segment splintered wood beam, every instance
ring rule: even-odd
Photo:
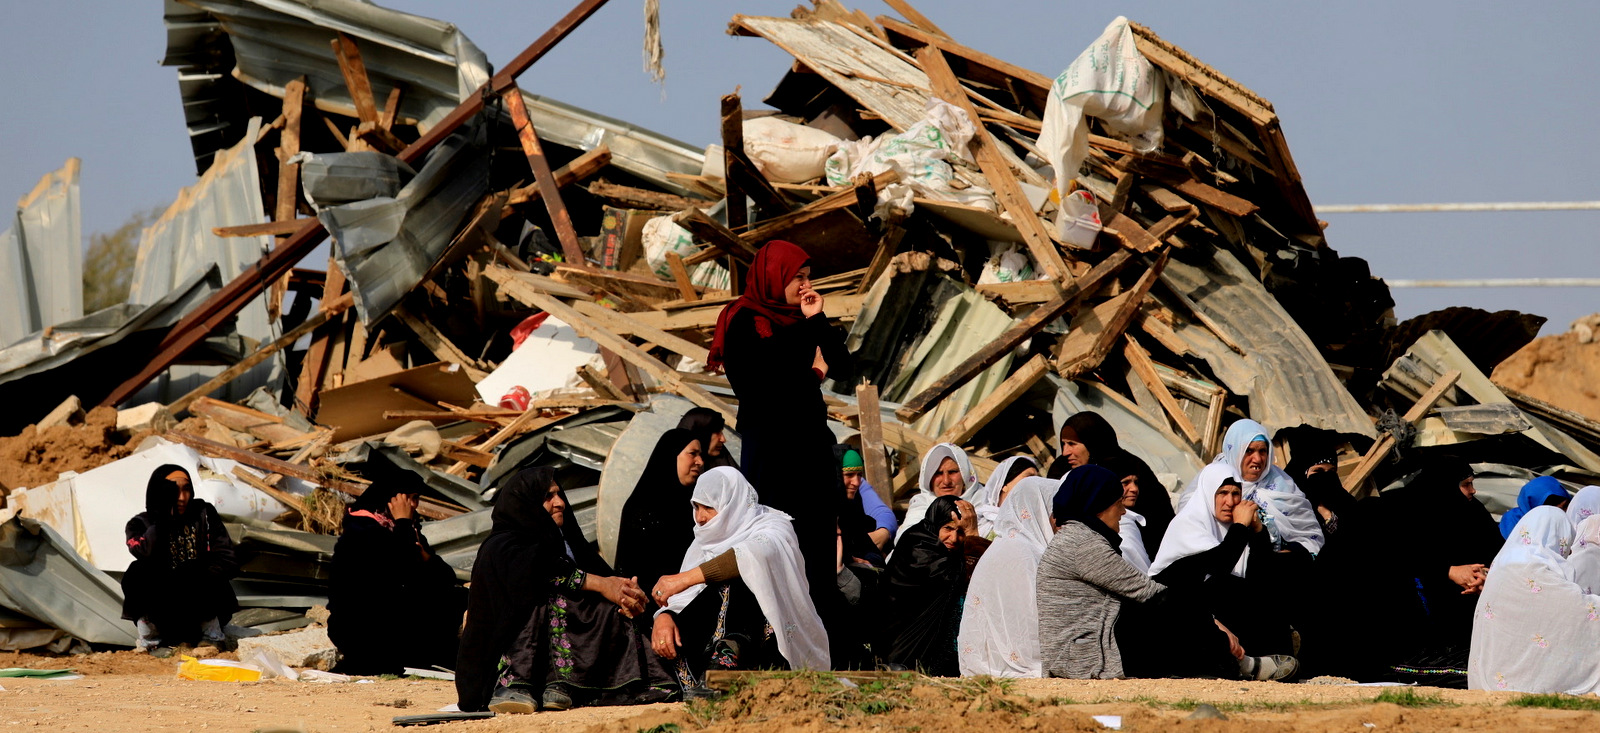
[[[944,31],[931,20],[921,13],[906,0],[885,0],[885,4],[900,14],[913,25],[927,32],[946,39],[953,38]]]
[[[331,41],[331,45],[346,86],[356,110],[358,120],[362,123],[378,124],[379,116],[366,68],[356,43],[343,32],[338,32],[336,38]]]
[[[867,482],[873,487],[886,506],[892,506],[893,496],[892,480],[884,445],[883,429],[878,386],[864,383],[856,388],[858,408],[859,431],[861,436],[862,452]]]
[[[672,391],[700,406],[715,410],[722,414],[730,427],[734,426],[737,416],[735,410],[724,402],[684,379],[677,371],[670,368],[624,338],[605,328],[571,306],[555,298],[537,291],[517,281],[508,269],[488,268],[485,275],[496,282],[507,296],[531,307],[541,309],[571,326],[581,337],[588,338],[649,375]]]
[[[339,144],[340,148],[348,151],[350,148],[350,143],[347,137],[332,120],[326,117],[322,117],[322,121]]]
[[[672,216],[673,223],[689,231],[698,239],[705,241],[715,250],[746,262],[752,262],[758,249],[731,230],[712,219],[702,209],[690,207]],[[709,258],[701,258],[702,252],[685,259],[684,264],[688,266],[697,265]]]
[[[1344,480],[1345,490],[1362,497],[1367,493],[1365,486],[1371,475],[1396,446],[1395,441],[1392,434],[1385,432],[1362,457],[1358,465]],[[1406,423],[1414,424],[1422,420],[1433,407],[1456,383],[1463,374],[1457,370],[1452,370],[1442,375],[1427,392],[1418,399],[1402,418]]]
[[[600,325],[617,334],[629,334],[704,364],[709,359],[709,349],[667,332],[644,323],[628,314],[609,309],[596,303],[581,301],[572,305],[577,311],[598,321]]]
[[[715,205],[713,201],[702,200],[630,186],[616,184],[603,180],[598,180],[587,184],[586,188],[591,195],[623,208],[677,212],[688,208],[699,207],[709,208]]]
[[[307,418],[315,416],[316,397],[321,385],[329,353],[330,342],[338,323],[325,323],[313,332],[313,339],[303,359],[295,396],[296,405]],[[346,276],[330,254],[327,266],[325,284],[321,300],[325,303],[345,293]]]
[[[928,412],[933,406],[1019,346],[1049,323],[1065,314],[1084,297],[1098,288],[1100,284],[1123,267],[1133,257],[1129,251],[1119,249],[1079,278],[1070,281],[1055,298],[1037,308],[1022,320],[1015,323],[996,339],[962,362],[939,380],[905,402],[896,414],[902,422],[911,423]]]
[[[1125,333],[1123,353],[1136,375],[1149,391],[1153,393],[1169,416],[1192,444],[1200,445],[1203,436],[1160,378],[1148,351],[1130,334]]]
[[[1103,230],[1119,240],[1123,247],[1142,253],[1148,253],[1161,246],[1162,242],[1129,217],[1117,211],[1107,223]]]
[[[1120,340],[1139,308],[1140,303],[1156,281],[1168,260],[1171,251],[1165,248],[1154,264],[1144,273],[1132,288],[1074,319],[1071,332],[1058,346],[1057,359],[1058,373],[1064,378],[1075,379],[1099,367],[1116,343]]]
[[[468,356],[457,347],[431,322],[414,314],[406,307],[402,306],[393,310],[393,315],[415,334],[427,349],[440,359],[461,366],[475,383],[481,381],[488,375],[480,367],[476,360]]]
[[[949,427],[937,438],[938,442],[948,442],[959,446],[970,440],[1005,409],[1033,387],[1049,370],[1049,359],[1040,353],[1031,358],[1020,368],[1010,375],[957,422]]]
[[[1222,429],[1221,424],[1228,394],[1226,390],[1219,388],[1211,394],[1208,406],[1205,430],[1205,442],[1202,448],[1204,455],[1215,455],[1221,452]]]
[[[305,77],[300,77],[285,84],[282,111],[284,125],[277,154],[279,159],[278,183],[275,200],[274,219],[280,223],[295,220],[299,191],[299,164],[293,164],[288,161],[300,152],[300,137],[303,101],[306,89]],[[273,283],[268,292],[267,303],[268,322],[276,322],[281,314],[282,300],[288,289],[288,273]]]
[[[378,151],[393,154],[402,150],[406,147],[406,143],[387,128],[383,126],[378,122],[362,122],[353,130],[353,137],[359,139]]]
[[[170,413],[176,415],[187,409],[192,402],[213,392],[230,382],[279,351],[291,346],[301,338],[323,324],[331,317],[341,314],[353,304],[353,294],[345,293],[332,301],[324,302],[321,308],[298,326],[285,333],[277,339],[260,347],[251,354],[167,406]]]
[[[1235,342],[1226,333],[1212,318],[1202,311],[1198,304],[1170,281],[1170,278],[1162,281],[1166,288],[1203,326],[1209,330],[1221,341],[1237,354],[1245,356],[1246,352]]]
[[[501,94],[517,130],[520,142],[529,163],[561,245],[566,262],[571,266],[585,268],[589,266],[577,238],[576,232],[554,176],[528,112],[519,87],[512,83]]]
[[[854,292],[859,295],[867,293],[890,264],[906,232],[898,215],[891,215],[892,221],[887,222],[880,236],[878,249]]]
[[[313,220],[309,218],[289,218],[276,221],[253,224],[222,227],[214,227],[212,231],[213,235],[226,238],[237,237],[254,237],[266,235],[292,235]]]
[[[1049,278],[1061,283],[1070,281],[1070,271],[1058,248],[1031,205],[1011,169],[987,131],[982,125],[970,99],[938,47],[927,45],[917,50],[916,57],[928,77],[935,95],[963,110],[979,129],[972,139],[970,146],[985,178],[995,193],[996,199],[1018,229],[1035,262]]]
[[[403,89],[399,86],[395,86],[390,91],[383,109],[379,116],[378,121],[379,126],[385,130],[391,130],[397,118],[399,104]]]
[[[604,398],[620,401],[629,401],[630,397],[624,393],[613,383],[598,373],[591,367],[586,365],[576,367],[576,374],[597,394]]]
[[[740,96],[736,93],[721,97],[720,118],[720,129],[724,154],[724,188],[726,195],[726,217],[730,227],[741,229],[749,225],[746,197],[740,185],[741,181],[730,174],[738,163],[736,151],[743,152],[742,107]]]
[[[690,301],[700,301],[700,294],[696,291],[689,272],[683,261],[682,257],[675,252],[668,251],[665,256],[670,270],[683,300]]]
[[[593,150],[587,151],[567,164],[553,171],[557,188],[562,188],[590,177],[602,170],[610,163],[612,155],[608,147],[600,146]],[[543,192],[538,183],[534,183],[523,187],[512,189],[507,202],[507,206],[514,206],[543,199]]]

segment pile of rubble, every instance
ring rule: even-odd
[[[1396,324],[1385,283],[1327,244],[1270,103],[1142,26],[1121,18],[1055,79],[970,49],[901,0],[888,2],[905,18],[873,17],[821,0],[787,18],[734,16],[729,33],[769,40],[796,58],[757,112],[734,94],[722,98],[720,142],[703,150],[518,89],[514,78],[605,2],[587,0],[498,73],[454,26],[347,0],[168,2],[168,64],[178,66],[199,177],[143,235],[130,303],[73,319],[54,303],[16,296],[26,333],[0,351],[0,393],[11,406],[0,432],[15,433],[72,394],[85,405],[119,406],[123,440],[91,464],[10,487],[0,545],[42,536],[19,565],[0,566],[0,605],[28,617],[0,630],[44,625],[93,643],[131,644],[113,575],[127,566],[121,523],[141,509],[144,478],[161,462],[188,466],[241,545],[241,627],[293,629],[326,597],[328,563],[342,508],[377,463],[415,476],[432,545],[466,577],[498,486],[527,465],[555,465],[587,534],[609,555],[619,512],[656,437],[692,405],[719,410],[736,432],[736,399],[725,379],[704,370],[711,331],[758,247],[775,238],[807,250],[828,317],[848,326],[856,367],[825,384],[836,435],[862,449],[870,483],[899,503],[916,487],[917,456],[939,441],[967,446],[982,479],[1001,456],[1023,452],[1050,463],[1058,424],[1074,411],[1097,410],[1174,491],[1215,454],[1225,425],[1247,416],[1284,435],[1307,427],[1340,434],[1346,487],[1362,494],[1405,480],[1417,451],[1460,451],[1480,466],[1480,492],[1498,510],[1536,472],[1588,483],[1600,472],[1600,423],[1553,403],[1498,387],[1485,375],[1537,334],[1541,317],[1453,308]],[[75,164],[24,200],[9,246],[30,251],[64,236],[28,214],[41,205],[76,210]],[[70,597],[29,593],[41,574],[82,591]],[[326,270],[296,268],[330,234]]]

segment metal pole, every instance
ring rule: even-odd
[[[1600,201],[1577,201],[1573,202],[1516,202],[1482,203],[1393,204],[1337,205],[1319,205],[1315,207],[1316,214],[1341,213],[1395,213],[1418,212],[1486,212],[1537,211],[1600,210]]]
[[[1600,278],[1500,278],[1444,280],[1410,279],[1386,279],[1385,283],[1392,288],[1436,288],[1459,287],[1600,287]]]

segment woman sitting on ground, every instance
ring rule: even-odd
[[[1265,659],[1267,669],[1244,670],[1253,677],[1278,679],[1294,671],[1278,674],[1279,666],[1298,667],[1297,661],[1285,656],[1293,651],[1292,631],[1280,608],[1271,613],[1260,612],[1265,599],[1279,598],[1275,587],[1253,580],[1259,565],[1271,562],[1274,551],[1254,503],[1240,498],[1242,482],[1228,463],[1212,463],[1200,472],[1192,495],[1185,498],[1149,571],[1154,580],[1195,599],[1248,653]]]
[[[1122,489],[1122,501],[1125,511],[1119,521],[1118,533],[1121,539],[1120,554],[1131,565],[1143,573],[1148,573],[1151,561],[1144,542],[1143,532],[1148,520],[1134,510],[1145,488],[1140,483],[1142,462],[1123,452],[1097,465],[1110,471],[1117,478]],[[1165,492],[1164,488],[1158,486],[1151,489]]]
[[[993,471],[990,481],[984,484],[973,504],[977,515],[978,535],[986,539],[993,540],[998,536],[996,524],[1004,503],[1018,483],[1025,478],[1039,476],[1038,464],[1032,457],[1019,455],[1008,458],[1000,462]]]
[[[1120,446],[1115,428],[1104,418],[1094,411],[1083,411],[1068,417],[1059,430],[1060,457],[1050,466],[1049,477],[1059,479],[1073,468],[1091,464],[1104,466],[1114,460],[1136,471],[1141,489],[1137,502],[1130,508],[1146,521],[1140,531],[1146,554],[1153,557],[1174,515],[1171,497],[1155,476],[1146,462]]]
[[[1055,532],[1050,508],[1060,482],[1040,477],[1020,478],[1001,508],[996,524],[997,536],[976,567],[966,595],[957,642],[959,670],[962,676],[1042,677],[1036,597],[1036,573],[1040,559]]]
[[[922,458],[919,476],[919,492],[912,497],[896,538],[896,545],[900,542],[902,536],[924,519],[931,503],[937,498],[947,496],[955,498],[959,503],[971,507],[982,493],[983,487],[964,450],[954,444],[941,443],[932,447]],[[976,508],[963,512],[974,515],[973,531],[976,535]]]
[[[702,458],[705,470],[720,467],[731,467],[738,468],[737,460],[728,449],[725,435],[726,423],[725,417],[719,412],[710,408],[695,407],[688,410],[681,419],[677,427],[691,432],[696,435],[702,446]]]
[[[967,533],[976,529],[971,507],[953,496],[938,496],[928,505],[923,519],[905,531],[898,541],[885,575],[884,590],[885,607],[893,611],[886,624],[880,654],[892,669],[918,670],[933,676],[956,676],[959,672],[956,656],[956,641],[961,621],[962,603],[968,587]]]
[[[448,668],[455,663],[466,595],[450,566],[431,549],[416,515],[423,483],[418,477],[379,458],[369,461],[363,472],[373,484],[345,511],[341,535],[335,546],[329,596],[329,637],[343,656],[335,671],[360,675],[401,674],[407,666],[426,670],[436,665]]]
[[[694,538],[692,517],[682,509],[688,504],[696,479],[704,472],[702,445],[694,433],[684,429],[671,429],[661,435],[633,491],[626,501],[620,518],[615,555],[615,566],[619,576],[635,578],[641,589],[650,590],[661,576],[676,573],[679,561]]]
[[[1600,691],[1600,596],[1586,593],[1575,580],[1566,556],[1574,542],[1574,528],[1561,509],[1553,506],[1534,506],[1517,522],[1500,552],[1494,558],[1473,618],[1467,683],[1471,689],[1549,694],[1587,695]]]
[[[537,467],[520,471],[500,491],[491,514],[493,525],[474,562],[468,617],[455,670],[460,710],[528,714],[536,709],[561,710],[584,704],[613,705],[669,701],[677,697],[677,680],[648,649],[649,640],[631,620],[645,610],[645,594],[630,578],[616,577],[584,536],[550,467]]]
[[[1534,508],[1540,506],[1554,506],[1564,511],[1573,495],[1553,476],[1540,476],[1526,483],[1519,491],[1516,505],[1503,514],[1498,525],[1503,538],[1510,538],[1512,529],[1523,516]]]
[[[828,671],[830,664],[828,635],[810,598],[804,566],[790,516],[760,504],[757,493],[737,470],[725,467],[708,471],[697,482],[690,502],[695,523],[693,541],[681,560],[681,572],[661,577],[650,594],[662,607],[655,616],[652,646],[658,655],[675,663],[677,676],[686,690],[699,689],[707,669],[754,669],[780,667]]]
[[[138,633],[137,648],[160,658],[171,657],[174,645],[200,642],[217,647],[230,646],[223,628],[239,607],[228,580],[238,571],[233,546],[215,506],[195,496],[191,475],[181,466],[168,464],[156,468],[147,483],[145,511],[130,519],[125,528],[127,546],[134,559],[120,581],[124,592],[123,618],[136,622]]]
[[[1224,435],[1222,452],[1212,462],[1228,465],[1240,480],[1243,499],[1254,503],[1264,514],[1262,522],[1275,550],[1314,555],[1320,552],[1325,540],[1315,507],[1289,475],[1274,464],[1274,449],[1265,427],[1253,420],[1242,419],[1233,423]]]
[[[861,511],[871,519],[873,526],[867,534],[880,553],[886,554],[899,527],[899,523],[892,509],[885,504],[873,486],[865,480],[865,462],[860,453],[843,445],[837,445],[834,453],[840,457],[841,476],[845,492],[845,507],[840,515],[853,511],[849,505],[859,503]]]

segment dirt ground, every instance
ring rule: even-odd
[[[1022,680],[1007,684],[992,680],[914,679],[891,675],[855,677],[854,688],[829,675],[779,675],[734,685],[733,693],[719,703],[667,704],[627,708],[590,708],[434,726],[427,730],[462,733],[559,730],[587,733],[773,733],[795,730],[817,733],[851,727],[891,733],[943,733],[973,730],[1017,730],[1033,733],[1106,731],[1092,716],[1121,716],[1122,731],[1305,733],[1312,731],[1593,731],[1600,722],[1600,713],[1507,706],[1518,694],[1409,688],[1422,706],[1374,702],[1387,688],[1200,680]],[[250,683],[191,682],[176,679],[177,659],[156,660],[132,651],[59,658],[0,653],[0,665],[39,668],[73,667],[85,678],[68,681],[0,679],[0,731],[41,727],[54,731],[392,731],[391,717],[432,712],[455,701],[454,685],[443,681],[402,679],[334,684],[301,683],[278,680]],[[1227,719],[1190,720],[1200,702],[1215,705]]]
[[[1593,420],[1600,420],[1600,338],[1586,344],[1581,343],[1576,332],[1569,332],[1538,338],[1518,351],[1495,368],[1491,381],[1554,405],[1579,413]]]

